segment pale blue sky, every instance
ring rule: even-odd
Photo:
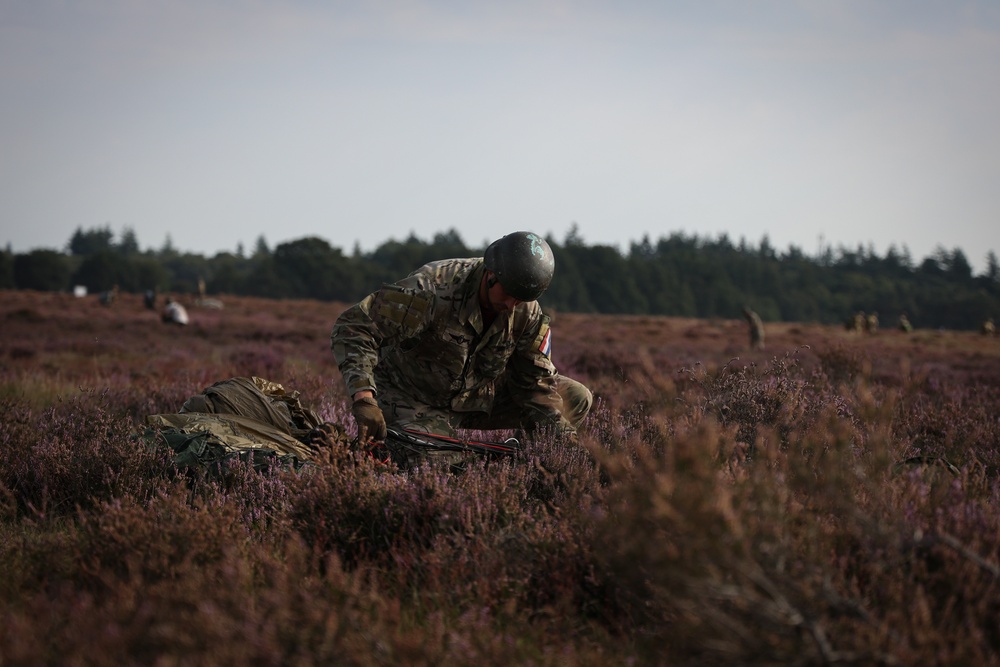
[[[1000,249],[1000,3],[992,1],[763,0],[474,2],[266,0],[0,0],[0,244],[21,252],[38,247],[63,248],[76,227],[134,228],[142,247],[160,247],[169,233],[175,247],[207,255],[253,246],[260,234],[272,245],[316,234],[349,252],[413,234],[425,239],[454,227],[471,246],[520,228],[563,237],[575,222],[585,242],[627,246],[647,234],[654,240],[676,231],[713,239],[722,233],[757,244],[765,233],[780,251],[794,244],[813,256],[820,245],[907,246],[916,261],[940,246],[962,249],[978,272],[989,249]]]

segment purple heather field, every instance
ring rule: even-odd
[[[169,451],[141,440],[145,415],[176,412],[185,399],[219,380],[248,374],[279,382],[325,419],[353,429],[342,383],[328,343],[331,326],[345,304],[217,296],[219,309],[180,294],[192,320],[186,327],[168,325],[135,294],[122,294],[110,305],[66,294],[3,290],[0,309],[0,665],[843,665],[997,665],[1000,653],[1000,338],[971,332],[896,329],[891,322],[871,333],[809,323],[766,323],[765,348],[753,350],[739,312],[730,321],[553,313],[553,362],[595,391],[595,406],[574,442],[543,431],[469,435],[521,438],[523,448],[514,458],[469,461],[461,472],[431,465],[403,471],[346,445],[322,450],[302,470],[260,469],[236,461],[218,476],[174,467]]]

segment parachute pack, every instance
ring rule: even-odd
[[[200,469],[216,474],[224,474],[230,462],[239,460],[259,470],[274,467],[297,470],[310,464],[320,451],[311,436],[319,429],[323,431],[325,446],[357,447],[341,424],[325,423],[315,412],[301,403],[298,392],[287,392],[282,385],[259,377],[236,377],[216,383],[186,400],[178,413],[147,415],[147,428],[140,437],[150,446],[167,447],[172,451],[174,464],[179,468]],[[471,458],[483,457],[492,458],[511,456],[520,451],[520,443],[513,438],[500,442],[461,439],[407,429],[389,428],[386,440],[369,446],[368,453],[379,461],[392,462],[405,469],[427,461],[441,461],[456,466]]]
[[[150,446],[166,446],[172,450],[174,464],[180,468],[202,468],[214,471],[224,469],[227,462],[237,459],[251,464],[258,470],[273,465],[297,470],[315,456],[315,451],[308,443],[308,434],[323,422],[312,410],[302,405],[296,392],[286,392],[282,385],[259,377],[236,377],[216,383],[188,399],[177,413],[150,415],[146,417],[147,428],[141,436]]]

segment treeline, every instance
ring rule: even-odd
[[[562,242],[548,238],[557,259],[556,279],[542,299],[544,307],[571,312],[647,314],[707,318],[737,318],[745,305],[757,311],[765,321],[813,321],[828,324],[842,322],[858,311],[877,312],[884,326],[893,324],[903,312],[917,328],[977,329],[985,319],[1000,316],[1000,264],[994,251],[988,251],[986,272],[976,276],[964,252],[938,247],[932,255],[916,263],[905,248],[891,247],[882,257],[871,248],[825,248],[818,256],[808,256],[795,246],[778,252],[765,236],[756,246],[743,240],[735,245],[725,234],[712,240],[675,233],[653,242],[648,237],[631,244],[626,252],[610,246],[585,244],[574,228]],[[384,282],[390,282],[437,258],[480,256],[485,248],[467,246],[454,229],[424,241],[412,235],[404,241],[389,240],[367,254],[356,248],[349,254],[319,237],[308,237],[270,247],[261,236],[252,252],[223,252],[210,257],[176,251],[168,240],[161,249],[141,251],[134,231],[126,228],[117,240],[109,227],[75,231],[65,250],[38,249],[22,254],[0,251],[0,288],[65,291],[82,284],[91,294],[116,287],[125,292],[195,293],[200,279],[206,283],[208,293],[355,302]]]

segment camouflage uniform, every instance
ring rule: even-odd
[[[763,323],[759,315],[748,307],[745,307],[743,311],[745,319],[747,320],[749,326],[750,346],[753,349],[764,349],[764,330]]]
[[[481,429],[531,428],[546,425],[572,434],[590,410],[593,395],[583,384],[558,374],[550,358],[550,320],[535,301],[519,303],[512,312],[499,314],[489,327],[485,327],[479,303],[479,289],[486,269],[481,258],[443,260],[429,263],[402,280],[383,287],[340,315],[332,331],[331,344],[350,396],[364,390],[374,391],[388,425],[454,436],[456,428]]]

